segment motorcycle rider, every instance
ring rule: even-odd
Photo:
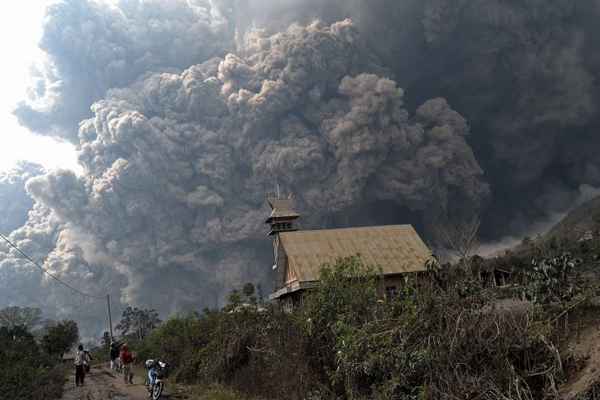
[[[145,361],[145,366],[148,371],[147,376],[147,387],[149,394],[150,398],[156,399],[160,398],[164,385],[162,381],[166,374],[168,368],[168,364],[157,359],[149,359]]]

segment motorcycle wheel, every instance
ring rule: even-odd
[[[164,387],[164,386],[163,382],[158,381],[154,386],[152,392],[152,399],[155,400],[159,400],[162,394]]]

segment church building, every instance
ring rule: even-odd
[[[338,259],[358,255],[364,263],[381,269],[383,276],[383,283],[386,296],[394,296],[399,289],[405,274],[426,271],[426,263],[432,259],[432,253],[411,225],[396,225],[314,230],[298,230],[297,221],[300,216],[294,209],[292,198],[268,197],[268,202],[273,212],[265,222],[271,226],[269,234],[273,239],[274,264],[273,268],[276,272],[275,292],[269,296],[271,300],[278,301],[286,308],[292,307],[302,301],[302,296],[305,291],[315,287],[318,282],[320,269],[325,264],[334,264]]]

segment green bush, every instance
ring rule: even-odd
[[[46,400],[57,399],[61,397],[64,383],[64,370],[55,357],[44,353],[36,342],[32,334],[28,332],[26,328],[21,326],[10,328],[4,327],[0,328],[0,387],[2,391],[3,398],[14,400]]]
[[[185,360],[190,358],[196,348],[200,348],[206,345],[206,340],[203,333],[202,322],[195,314],[181,315],[172,317],[152,332],[142,343],[138,349],[138,358],[141,360],[158,358],[162,360],[168,361],[173,368],[178,369]]]
[[[516,391],[540,399],[549,383],[560,379],[562,372],[555,356],[555,347],[550,340],[552,329],[545,314],[532,311],[518,312],[501,312],[494,309],[495,292],[486,289],[477,281],[464,276],[459,269],[433,272],[427,275],[410,277],[394,301],[378,301],[376,292],[378,276],[372,268],[365,267],[358,259],[343,259],[333,266],[325,266],[318,288],[310,294],[304,313],[307,323],[306,333],[314,347],[310,359],[329,379],[330,388],[336,396],[345,398],[416,399],[426,398],[445,399],[480,397],[489,398],[508,398]]]

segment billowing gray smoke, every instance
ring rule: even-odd
[[[0,172],[0,233],[7,234],[24,225],[27,220],[29,210],[33,207],[33,200],[25,190],[25,182],[30,178],[41,175],[45,172],[42,167],[31,163],[23,162],[18,164],[15,168],[6,172]]]
[[[9,239],[35,260],[44,260],[44,267],[52,274],[88,293],[101,296],[109,294],[118,299],[128,280],[113,268],[114,264],[107,258],[100,255],[89,237],[70,225],[62,223],[54,213],[37,203],[29,213],[29,218],[26,224],[10,234]],[[84,335],[96,334],[106,327],[104,303],[84,297],[57,283],[23,258],[3,241],[0,245],[0,305],[4,306],[21,305],[25,304],[41,308],[48,319],[76,319],[82,326]]]
[[[49,7],[43,37],[39,47],[48,54],[49,65],[37,70],[36,83],[30,91],[30,99],[19,106],[15,112],[22,124],[39,133],[62,137],[76,141],[78,122],[90,116],[89,107],[96,99],[103,97],[108,89],[127,85],[149,71],[162,71],[172,68],[184,68],[215,55],[221,55],[232,45],[234,29],[224,13],[232,9],[210,1],[125,0],[120,2],[118,8],[90,0],[67,0]]]
[[[124,0],[112,8],[96,2],[70,0],[51,7],[42,44],[50,59],[29,99],[15,111],[23,124],[41,133],[66,138],[78,144],[84,175],[60,171],[30,180],[26,187],[38,203],[26,226],[12,233],[51,268],[92,291],[119,293],[121,302],[156,307],[164,312],[218,305],[227,289],[246,281],[265,282],[271,255],[262,222],[265,216],[264,195],[277,187],[295,194],[305,227],[383,223],[414,222],[426,229],[439,218],[456,218],[481,209],[488,232],[513,233],[521,227],[496,221],[527,221],[566,206],[582,184],[600,185],[600,172],[593,133],[597,120],[595,83],[600,63],[592,24],[599,11],[591,0],[581,2],[526,0],[513,1],[396,0],[193,0]],[[0,274],[25,274],[24,285],[50,287],[12,256],[0,256]],[[72,295],[55,295],[59,314]]]
[[[504,1],[500,0],[437,0],[397,2],[386,0],[363,2],[358,24],[379,56],[396,72],[395,77],[411,96],[409,104],[431,96],[444,96],[470,123],[474,134],[469,139],[492,187],[493,195],[484,220],[488,235],[517,232],[536,218],[564,210],[576,200],[582,183],[597,186],[600,180],[600,165],[595,153],[600,144],[596,133],[599,121],[597,84],[600,70],[599,37],[596,24],[600,11],[597,1],[535,0]],[[412,60],[408,61],[400,55],[408,53]],[[396,23],[400,19],[408,24]]]
[[[149,304],[167,312],[200,304],[213,304],[223,288],[265,275],[269,261],[268,241],[264,238],[264,195],[278,184],[297,194],[298,205],[316,225],[324,215],[383,200],[391,201],[401,207],[435,213],[445,212],[451,200],[478,207],[488,188],[481,180],[482,171],[465,141],[468,130],[465,120],[442,99],[427,101],[412,118],[403,106],[403,91],[391,80],[368,72],[382,69],[365,61],[355,27],[348,20],[328,26],[315,23],[305,27],[295,26],[274,36],[258,33],[248,36],[240,57],[232,54],[194,66],[180,73],[150,74],[127,88],[109,90],[107,97],[92,106],[95,117],[80,124],[80,160],[87,173],[81,178],[66,172],[56,172],[29,182],[28,188],[38,202],[52,210],[63,221],[92,237],[98,251],[119,263],[129,282],[122,295],[125,302]]]
[[[597,0],[567,1],[518,0],[514,1],[492,0],[289,0],[282,2],[248,0],[248,13],[255,12],[257,21],[270,26],[273,21],[306,21],[317,15],[330,21],[351,16],[368,46],[391,72],[394,80],[407,91],[406,103],[414,107],[428,98],[442,96],[470,122],[473,133],[468,139],[492,187],[493,196],[485,214],[483,231],[491,237],[507,233],[520,233],[535,220],[566,209],[576,200],[581,184],[599,185],[600,167],[595,151],[600,145],[596,132],[600,124],[597,86],[600,70],[600,41],[596,26],[600,10]]]

